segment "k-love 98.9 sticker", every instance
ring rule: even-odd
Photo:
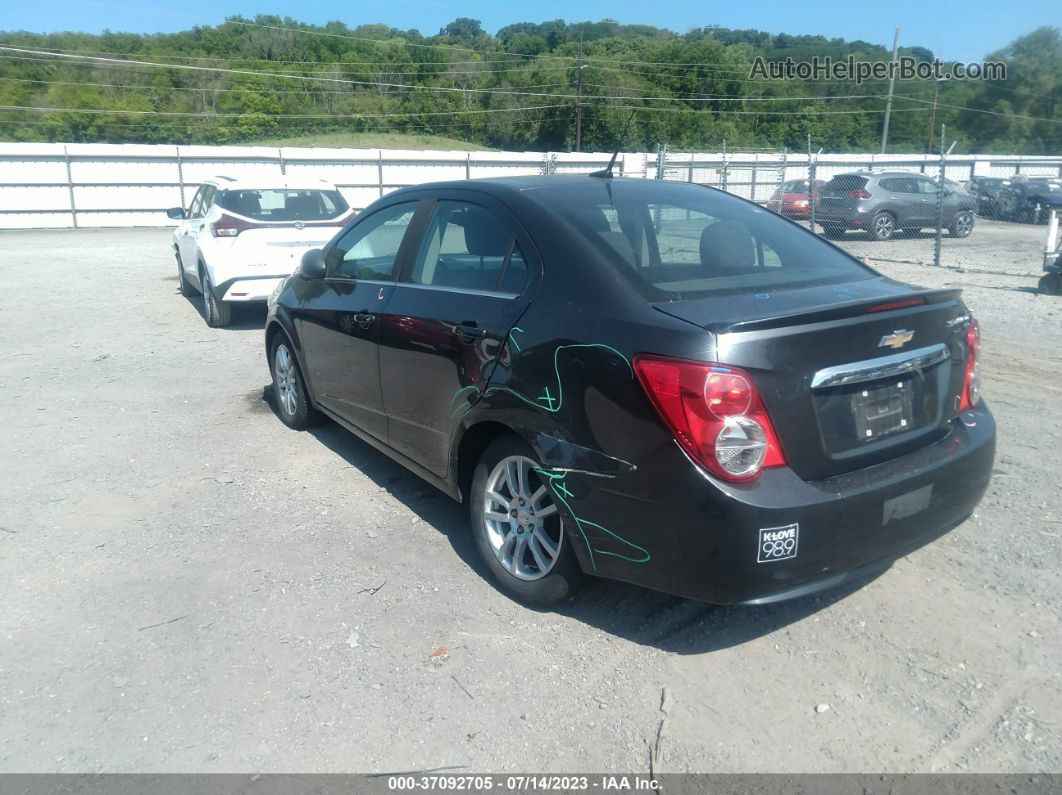
[[[779,561],[796,557],[798,548],[799,525],[795,523],[790,525],[773,528],[764,528],[759,530],[759,543],[757,561],[759,563]]]

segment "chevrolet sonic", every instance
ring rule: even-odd
[[[765,603],[795,597],[871,575],[965,520],[990,482],[995,440],[995,423],[978,391],[979,328],[955,289],[924,290],[889,279],[787,219],[732,195],[695,185],[594,175],[502,178],[423,185],[390,193],[359,214],[323,249],[312,250],[270,298],[265,337],[279,417],[298,430],[324,415],[469,507],[474,541],[498,585],[521,602],[547,604],[567,596],[586,572],[714,603]]]

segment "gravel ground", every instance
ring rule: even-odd
[[[999,420],[998,473],[973,519],[861,588],[767,608],[717,608],[601,581],[555,613],[526,610],[505,598],[487,582],[467,535],[465,510],[333,425],[297,434],[277,421],[267,401],[261,311],[240,311],[233,329],[208,330],[197,302],[180,298],[165,229],[0,234],[0,310],[6,342],[0,356],[0,484],[0,771],[382,771],[458,765],[475,772],[645,770],[660,732],[659,771],[1062,771],[1062,639],[1058,619],[1062,517],[1057,485],[1062,459],[1062,299],[1034,294],[1039,261],[1006,244],[988,268],[1012,275],[875,262],[889,275],[929,286],[961,285],[984,328],[984,391]]]

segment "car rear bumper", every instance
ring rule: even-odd
[[[866,226],[865,220],[868,214],[856,211],[838,210],[831,210],[823,211],[816,208],[816,222],[823,225],[838,226],[850,229],[860,229]]]
[[[236,278],[223,283],[217,286],[217,293],[224,302],[243,302],[266,301],[278,285],[284,280],[287,276],[272,276],[268,277]]]
[[[805,595],[869,575],[954,528],[971,514],[988,487],[994,455],[995,423],[985,404],[955,420],[946,437],[918,451],[882,464],[816,482],[803,481],[789,468],[768,469],[754,484],[737,485],[720,482],[690,462],[675,444],[629,473],[609,481],[585,477],[586,492],[568,501],[581,520],[572,541],[588,571],[682,596],[720,604],[773,602]]]

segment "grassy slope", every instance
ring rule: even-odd
[[[462,150],[483,151],[492,149],[483,145],[442,136],[376,132],[365,132],[310,134],[286,137],[272,138],[260,141],[248,142],[248,145],[264,146],[314,147],[353,148],[422,149],[445,150]]]

